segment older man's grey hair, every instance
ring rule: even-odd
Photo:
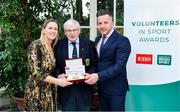
[[[71,25],[76,25],[79,29],[80,27],[80,26],[79,22],[73,19],[70,19],[66,21],[63,26],[64,26],[64,30],[66,27],[66,26]]]

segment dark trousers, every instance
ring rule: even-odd
[[[126,94],[122,94],[124,95],[110,95],[112,96],[108,95],[100,95],[100,110],[103,111],[125,111],[125,102]]]
[[[88,111],[90,110],[91,102],[91,96],[86,94],[85,95],[85,91],[81,91],[81,87],[80,89],[79,85],[73,85],[72,89],[71,87],[71,92],[68,98],[66,98],[66,102],[65,100],[61,105],[61,110],[64,111]]]

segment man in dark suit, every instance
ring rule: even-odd
[[[98,73],[96,73],[86,76],[86,81],[84,81],[88,84],[93,84],[97,82],[98,81],[99,92],[100,100],[100,109],[103,111],[125,111],[125,101],[126,93],[129,89],[126,72],[126,66],[131,50],[129,39],[119,34],[113,27],[113,20],[111,14],[106,10],[100,10],[97,14],[97,20],[98,28],[101,34],[101,35],[97,37],[95,41],[98,54],[99,58],[98,59]]]
[[[80,30],[80,26],[79,24],[76,20],[72,19],[68,19],[64,24],[64,29],[65,35],[66,37],[60,40],[57,44],[55,48],[55,52],[56,64],[55,73],[58,77],[62,77],[66,78],[64,76],[59,74],[65,74],[65,60],[69,59],[78,58],[82,58],[83,65],[85,66],[85,72],[90,74],[92,73],[96,73],[97,63],[97,54],[94,42],[90,40],[83,38],[79,38]],[[62,108],[62,111],[89,111],[90,109],[92,96],[93,94],[93,90],[92,85],[88,85],[82,81],[80,82],[74,82],[74,84],[66,87],[58,87],[58,99]],[[74,54],[74,47],[76,47],[76,54]]]

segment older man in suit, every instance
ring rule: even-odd
[[[100,109],[103,111],[124,111],[125,109],[125,101],[126,93],[129,89],[126,72],[126,66],[131,50],[129,39],[119,34],[113,27],[113,22],[111,14],[106,10],[100,10],[97,14],[97,20],[98,28],[101,34],[99,37],[98,35],[95,41],[98,54],[99,58],[98,59],[98,73],[96,73],[86,76],[86,81],[84,81],[88,84],[93,84],[97,82],[98,81],[99,92],[100,100]]]
[[[79,38],[80,32],[80,26],[78,22],[77,21],[73,19],[68,19],[64,24],[64,30],[66,38],[61,39],[57,44],[55,48],[55,52],[56,64],[55,73],[58,77],[62,77],[64,76],[59,75],[65,73],[65,60],[70,59],[78,58],[82,58],[83,65],[85,66],[85,72],[88,73],[94,73],[96,72],[97,64],[97,54],[94,42],[90,40],[83,38]],[[87,84],[82,81],[83,82],[75,82],[74,84],[67,87],[58,87],[58,99],[62,108],[62,111],[89,111],[90,109],[92,96],[93,94],[93,90],[92,85]]]

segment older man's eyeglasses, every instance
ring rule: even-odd
[[[79,31],[79,29],[71,29],[73,30],[67,29],[69,30],[65,30],[65,32],[70,33],[71,33],[74,32],[72,33]]]

